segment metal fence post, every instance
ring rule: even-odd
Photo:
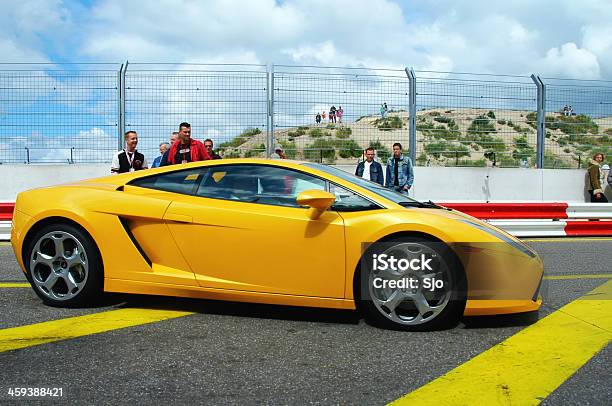
[[[274,78],[274,64],[270,64],[268,67],[267,77],[268,87],[267,113],[268,117],[267,121],[266,144],[266,157],[270,158],[273,152],[274,146]]]
[[[117,118],[118,116],[117,123],[117,142],[118,150],[122,149],[122,137],[124,125],[123,120],[123,115],[122,102],[123,94],[122,90],[123,74],[123,70],[124,66],[122,63],[117,74]]]
[[[545,144],[545,134],[546,130],[545,125],[545,86],[539,75],[532,74],[531,77],[537,88],[537,129],[536,156],[536,168],[544,168]]]
[[[124,65],[123,64],[123,69],[121,73],[121,79],[120,84],[121,82],[120,101],[120,123],[119,128],[120,126],[119,143],[119,150],[124,149],[124,135],[126,126],[125,125],[125,112],[126,90],[126,75],[128,67],[129,61],[126,61]]]
[[[416,96],[416,76],[412,66],[409,70],[406,66],[405,71],[409,80],[409,123],[408,127],[409,133],[409,156],[413,164],[416,165]]]

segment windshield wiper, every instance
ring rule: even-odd
[[[417,201],[401,202],[399,204],[405,207],[414,207],[427,208],[442,209],[450,211],[453,210],[436,204],[430,200],[426,202]]]

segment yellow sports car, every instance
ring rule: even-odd
[[[462,315],[484,315],[534,311],[540,307],[539,291],[543,273],[542,260],[528,247],[511,235],[469,216],[434,204],[420,202],[335,168],[321,164],[281,160],[237,159],[199,162],[152,169],[27,191],[18,195],[13,217],[11,242],[18,262],[33,288],[46,304],[57,306],[79,306],[96,301],[103,292],[151,294],[288,305],[362,310],[367,320],[379,326],[403,330],[429,330],[456,324]]]

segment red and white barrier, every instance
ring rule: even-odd
[[[441,203],[441,205],[458,210],[488,222],[516,236],[522,237],[549,236],[612,236],[612,204],[574,203],[561,203],[557,202],[539,203],[522,203],[514,202],[496,203],[454,202],[452,203]]]
[[[5,240],[10,240],[10,235],[11,221],[14,208],[14,202],[0,202],[0,241]]]
[[[488,222],[518,237],[553,237],[576,236],[612,236],[612,203],[606,204],[549,202],[545,203],[497,202],[492,203],[480,202],[454,202],[450,203],[440,203],[441,205],[458,210]],[[14,202],[0,202],[0,240],[9,240],[12,214],[14,209]]]

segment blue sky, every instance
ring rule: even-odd
[[[136,0],[23,0],[18,2],[3,0],[0,33],[0,57],[2,62],[115,62],[127,60],[145,62],[225,62],[313,64],[319,65],[389,67],[413,66],[417,69],[517,74],[539,73],[546,76],[612,80],[612,2],[607,0],[515,1],[506,2],[433,0],[407,1],[370,0],[288,0],[284,1],[262,0],[241,1],[233,0],[163,0],[155,2]]]

